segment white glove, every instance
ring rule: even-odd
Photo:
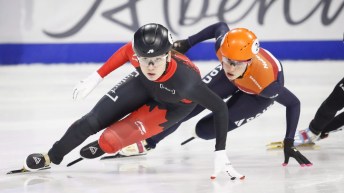
[[[93,73],[85,79],[80,81],[75,87],[73,91],[73,99],[76,100],[85,98],[102,80],[103,78],[96,72]]]
[[[228,159],[226,152],[226,150],[221,150],[219,151],[215,151],[214,170],[214,172],[212,176],[211,174],[211,179],[215,179],[218,174],[223,171],[228,172],[226,173],[230,176],[231,180],[239,179],[242,180],[246,177],[245,176],[237,172],[233,167]]]

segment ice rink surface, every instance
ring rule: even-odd
[[[299,149],[302,153],[314,163],[313,167],[301,168],[292,157],[287,167],[280,166],[284,159],[283,150],[266,150],[266,143],[283,140],[285,132],[285,107],[275,104],[261,116],[238,129],[229,133],[227,140],[227,153],[231,162],[238,171],[246,175],[246,179],[242,181],[231,181],[225,174],[219,175],[217,179],[212,181],[209,177],[213,170],[213,159],[214,141],[195,140],[184,146],[180,146],[181,142],[190,136],[193,128],[199,116],[183,124],[178,130],[163,141],[146,156],[118,159],[109,161],[85,160],[67,169],[66,164],[78,157],[78,152],[82,146],[98,138],[93,135],[79,147],[66,156],[62,164],[49,170],[23,174],[6,175],[7,171],[20,168],[28,154],[36,152],[47,152],[54,142],[60,138],[72,123],[90,110],[102,96],[126,75],[134,69],[130,65],[126,65],[109,75],[84,101],[72,101],[72,90],[76,83],[97,69],[102,64],[72,65],[36,65],[0,66],[0,193],[40,192],[45,193],[103,193],[107,192],[126,193],[270,193],[344,193],[344,131],[332,133],[329,138],[318,142],[319,149]],[[344,75],[344,61],[321,61],[311,62],[283,61],[286,86],[298,96],[301,102],[301,114],[298,129],[305,129],[320,105],[330,93],[336,84]],[[214,62],[196,62],[204,75],[218,64]]]

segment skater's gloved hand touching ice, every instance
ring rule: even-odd
[[[226,150],[218,150],[220,151],[215,151],[214,169],[214,173],[211,175],[211,179],[215,179],[219,173],[224,172],[225,172],[229,175],[231,180],[239,179],[243,180],[245,177],[245,176],[237,172],[233,167],[231,163],[228,159],[226,152]]]
[[[284,166],[285,166],[288,164],[290,156],[291,157],[295,158],[297,162],[302,166],[300,167],[308,166],[312,166],[312,163],[304,156],[294,147],[294,139],[286,138],[284,140],[284,153],[285,159],[283,165]]]
[[[73,99],[76,100],[85,98],[102,80],[103,78],[97,73],[99,72],[95,72],[93,73],[85,79],[80,81],[75,87],[73,91]]]

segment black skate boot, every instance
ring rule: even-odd
[[[81,157],[73,161],[68,164],[67,163],[67,167],[69,167],[81,161],[85,158],[86,159],[93,159],[101,156],[106,153],[99,147],[98,141],[95,141],[87,145],[80,150],[80,155]]]
[[[81,157],[89,159],[93,159],[101,156],[105,153],[100,147],[98,143],[98,141],[95,141],[87,145],[80,150],[80,153]]]
[[[26,159],[24,165],[24,169],[29,171],[33,171],[40,170],[46,168],[48,168],[51,162],[49,156],[47,154],[35,153],[34,154],[30,154]]]

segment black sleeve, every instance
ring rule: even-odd
[[[202,82],[200,82],[200,83],[188,90],[185,96],[188,99],[193,101],[194,102],[199,104],[213,112],[214,116],[214,126],[216,133],[216,142],[215,149],[216,151],[220,150],[224,150],[226,146],[227,131],[229,118],[228,117],[228,110],[225,102],[217,95],[212,91]]]
[[[286,107],[286,122],[287,126],[286,131],[285,138],[289,138],[294,139],[294,138],[298,123],[300,114],[300,102],[298,98],[290,91],[286,88],[277,82],[275,82],[270,85],[264,89],[264,91],[259,95],[268,98],[272,98],[272,99]]]
[[[217,40],[219,37],[223,35],[229,31],[229,29],[226,23],[222,22],[218,22],[218,23],[213,24],[205,28],[199,32],[189,37],[188,40],[190,45],[193,46],[196,44],[201,42],[207,40],[214,38]]]

